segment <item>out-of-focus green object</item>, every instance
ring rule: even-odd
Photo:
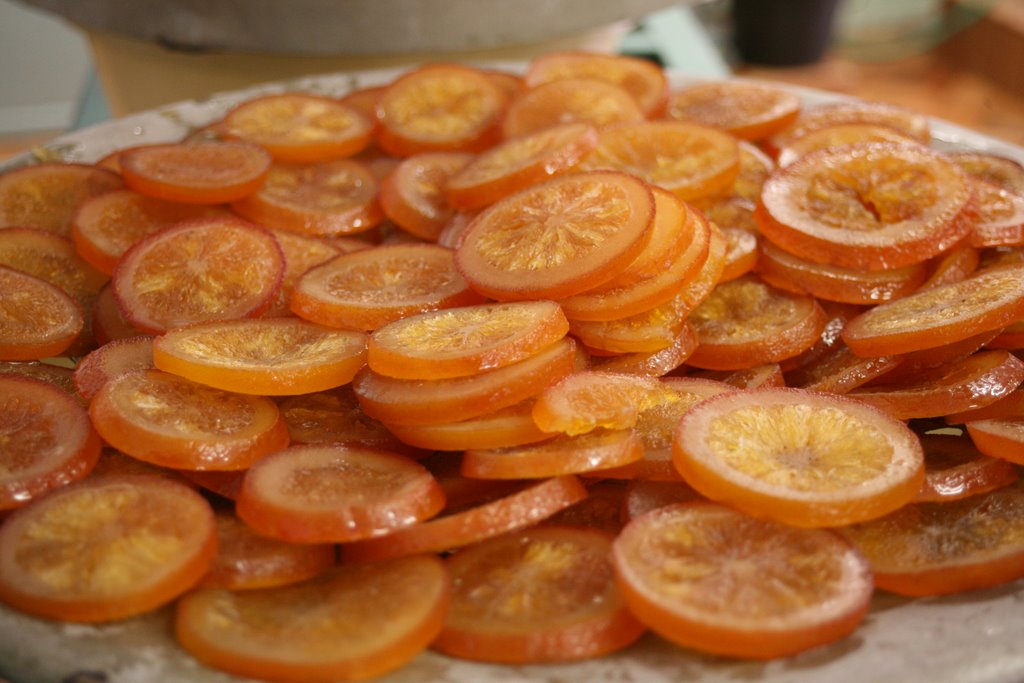
[[[983,18],[999,0],[844,0],[837,18],[835,49],[844,56],[861,61],[886,61],[908,57],[928,51]]]

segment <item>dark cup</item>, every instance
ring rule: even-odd
[[[747,63],[784,66],[811,64],[820,60],[830,44],[835,13],[839,0],[733,0],[732,9],[733,15],[734,43],[741,59]]]

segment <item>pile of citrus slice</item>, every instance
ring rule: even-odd
[[[255,96],[186,139],[121,149],[94,163],[25,164],[0,178],[0,602],[46,619],[105,623],[173,605],[177,642],[203,664],[235,675],[295,682],[364,679],[402,667],[427,648],[455,657],[498,663],[549,663],[597,657],[629,647],[647,630],[683,647],[736,658],[780,658],[840,640],[858,629],[876,589],[921,596],[977,589],[1024,577],[1024,489],[1018,481],[1024,446],[1024,166],[976,149],[950,153],[931,147],[927,118],[891,105],[859,103],[812,106],[773,84],[726,81],[673,89],[654,63],[622,56],[560,51],[537,58],[518,74],[455,64],[429,65],[340,98],[297,92]]]

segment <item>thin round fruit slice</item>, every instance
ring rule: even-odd
[[[535,301],[484,304],[476,306],[452,308],[408,316],[377,329],[370,335],[367,351],[367,362],[371,370],[386,376],[407,379],[439,379],[471,375],[480,372],[506,366],[525,359],[561,339],[568,331],[568,323],[557,302]]]
[[[719,129],[745,140],[757,140],[773,134],[795,121],[802,107],[800,97],[792,92],[781,88],[760,83],[737,81],[711,81],[688,86],[670,95],[666,113],[669,118],[695,123]]]
[[[886,126],[899,131],[908,137],[926,145],[931,141],[930,123],[927,116],[909,109],[889,104],[874,102],[855,101],[834,103],[804,108],[795,122],[766,141],[766,145],[771,151],[775,152],[789,145],[794,141],[821,128],[849,124],[866,124]]]
[[[538,397],[533,409],[534,420],[542,430],[573,435],[583,434],[598,428],[613,429],[628,429],[634,426],[640,413],[661,400],[661,394],[670,390],[657,379],[631,375],[592,371],[576,372],[547,387]]]
[[[263,147],[245,142],[225,141],[213,141],[178,144],[148,145],[125,151],[119,157],[121,172],[127,186],[140,193],[160,199],[192,204],[220,204],[238,200],[256,191],[263,185],[271,163],[271,156]]]
[[[340,543],[379,536],[410,525],[437,514],[445,505],[444,494],[433,476],[420,464],[400,454],[352,445],[316,444],[289,447],[264,457],[248,469],[236,502],[236,512],[242,520],[265,536],[298,543]]]
[[[858,387],[868,383],[893,371],[904,363],[904,356],[885,356],[864,358],[857,356],[846,346],[840,343],[828,349],[823,353],[785,374],[785,385],[815,391],[845,394]]]
[[[502,128],[505,138],[512,138],[537,132],[546,128],[571,122],[585,123],[600,128],[620,123],[644,121],[645,116],[634,98],[623,87],[595,78],[564,78],[535,86],[519,94],[512,100],[502,120]]]
[[[557,525],[540,527],[492,539],[458,551],[445,561],[453,583],[452,603],[443,628],[432,648],[453,657],[489,662],[512,663],[561,662],[596,657],[622,649],[637,640],[645,629],[630,613],[619,592],[608,557],[613,543],[610,534],[594,529]]]
[[[170,602],[199,582],[216,553],[216,533],[213,512],[208,502],[189,486],[162,477],[139,475],[94,477],[61,489],[12,515],[0,529],[0,600],[20,610],[45,618],[81,622],[104,622],[140,615]]]
[[[426,555],[387,562],[337,567],[319,577],[294,585],[258,591],[234,592],[222,589],[200,589],[185,596],[177,603],[174,628],[176,640],[189,653],[208,666],[238,676],[282,683],[330,683],[371,678],[400,667],[424,650],[440,631],[450,599],[450,581],[441,559]]]
[[[1024,381],[1024,362],[1008,352],[996,350],[975,353],[960,361],[917,372],[911,377],[888,383],[884,375],[878,382],[852,390],[848,396],[874,406],[899,419],[938,417],[988,405],[1008,395]]]
[[[217,554],[199,585],[203,588],[223,588],[231,590],[244,590],[261,589],[297,583],[321,574],[335,564],[335,547],[330,544],[301,544],[285,542],[261,535],[231,512],[222,510],[216,512],[216,524],[218,544]]]
[[[755,276],[749,275],[717,285],[711,293],[687,318],[697,333],[698,346],[687,362],[696,367],[724,370],[740,369],[791,358],[810,348],[818,339],[827,321],[826,315],[813,297],[791,293],[772,287]]]
[[[148,235],[179,222],[213,216],[222,216],[226,214],[225,208],[168,201],[152,197],[127,189],[117,189],[88,199],[79,206],[71,221],[71,237],[79,254],[94,267],[107,274],[112,274],[120,257],[134,244]]]
[[[366,165],[351,159],[338,160],[305,164],[290,164],[278,163],[271,166],[264,183],[258,191],[232,203],[231,208],[238,214],[256,223],[305,234],[323,236],[345,235],[363,232],[381,223],[383,215],[377,202],[379,184],[377,179]]]
[[[455,253],[456,266],[476,290],[498,300],[561,298],[584,291],[609,280],[626,268],[642,250],[649,237],[655,209],[653,194],[646,182],[620,172],[568,173],[528,188],[489,206],[472,221]]]
[[[0,361],[0,377],[5,375],[31,378],[46,382],[72,395],[78,395],[72,379],[73,370],[65,366],[42,361]],[[83,405],[87,405],[87,401],[82,400]]]
[[[973,442],[980,452],[990,456],[1003,459],[1024,466],[1024,419],[1018,418],[991,418],[966,421],[965,426]]]
[[[500,135],[499,121],[507,102],[507,95],[485,72],[474,68],[453,64],[432,64],[410,71],[393,81],[378,99],[376,110],[380,128],[377,134],[378,144],[389,154],[402,157],[429,151],[463,151],[478,152],[490,146]]]
[[[1024,576],[1024,490],[1017,484],[962,499],[939,503],[917,503],[906,506],[882,518],[847,527],[842,530],[869,560],[876,584],[881,589],[909,596],[941,595],[985,588],[1015,580]]]
[[[969,239],[970,245],[979,248],[1024,245],[1024,194],[1011,191],[989,182],[972,178],[972,186],[974,194],[974,223]]]
[[[463,455],[461,472],[464,476],[483,479],[532,479],[570,474],[594,474],[600,477],[600,470],[626,466],[641,459],[645,453],[642,439],[630,429],[596,429],[583,434],[563,435],[538,443],[495,449],[467,449]]]
[[[147,335],[120,339],[104,344],[85,356],[77,363],[72,376],[74,387],[79,395],[89,402],[106,382],[126,372],[153,368],[153,339]]]
[[[483,298],[470,289],[468,283],[456,269],[453,253],[450,249],[427,243],[407,243],[381,246],[343,254],[306,272],[295,285],[290,306],[295,314],[310,321],[333,327],[367,330],[374,330],[388,323],[418,313],[479,303]]]
[[[573,169],[597,143],[597,130],[584,123],[566,123],[504,141],[479,154],[465,166],[447,179],[444,189],[449,205],[460,211],[478,210],[530,185]]]
[[[635,353],[619,353],[608,357],[594,359],[591,364],[591,368],[597,371],[638,375],[648,377],[661,377],[681,366],[697,347],[698,341],[692,327],[685,322],[680,332],[670,345],[656,351]]]
[[[267,454],[288,445],[288,432],[277,407],[269,398],[227,392],[202,385],[159,370],[139,370],[120,375],[104,384],[90,403],[89,412],[96,429],[107,443],[123,452],[153,464],[178,469],[211,470],[242,470]]]
[[[35,360],[58,356],[69,348],[82,330],[85,323],[80,305],[61,289],[41,279],[20,271],[0,266],[0,291],[5,292],[0,302],[0,360],[12,361]]]
[[[618,125],[601,130],[597,146],[582,162],[581,168],[588,170],[615,170],[631,174],[677,194],[681,199],[689,201],[718,194],[729,189],[736,179],[740,168],[739,148],[736,139],[727,133],[711,128],[679,121],[661,120]]]
[[[1019,161],[990,152],[975,150],[957,150],[947,152],[948,156],[971,176],[978,178],[1024,196],[1024,166]]]
[[[392,378],[367,369],[358,373],[353,383],[353,388],[366,414],[385,423],[410,426],[431,425],[472,419],[515,404],[537,395],[547,386],[574,372],[576,359],[576,346],[572,339],[563,338],[531,356],[510,365],[467,376],[432,380],[415,380]]]
[[[346,443],[415,455],[414,451],[406,447],[381,423],[366,416],[360,407],[350,383],[331,390],[287,397],[281,400],[278,404],[293,444]]]
[[[673,442],[673,461],[688,483],[708,498],[718,500],[750,514],[801,527],[835,526],[879,517],[911,501],[923,482],[923,453],[917,437],[904,424],[874,408],[853,399],[795,389],[782,388],[733,392],[706,400],[685,413],[679,422]]]
[[[925,455],[925,481],[914,502],[945,502],[988,492],[1014,483],[1020,478],[1018,470],[1009,460],[987,456],[980,452],[967,435],[933,434],[922,434],[920,438]]]
[[[225,116],[222,126],[225,136],[254,143],[267,150],[276,161],[298,163],[306,163],[326,161],[354,155],[367,146],[371,140],[373,127],[372,120],[350,105],[332,98],[302,93],[283,93],[253,98],[237,106]]]
[[[99,271],[79,256],[71,240],[39,229],[10,227],[0,229],[0,266],[6,266],[35,276],[57,286],[77,301],[85,309],[90,306],[100,290],[109,280],[106,274]]]
[[[469,449],[484,449],[507,448],[548,440],[554,436],[539,429],[532,418],[533,400],[529,400],[473,418],[455,422],[448,422],[432,425],[401,425],[390,423],[386,425],[386,430],[405,443],[420,448],[438,451],[463,451]]]
[[[118,174],[106,169],[84,164],[54,162],[35,164],[0,174],[0,226],[18,226],[39,228],[65,236],[69,236],[71,220],[78,206],[91,197],[123,187],[123,181]]]
[[[348,383],[365,363],[366,349],[366,333],[359,331],[328,328],[296,318],[264,318],[198,324],[168,331],[153,341],[153,362],[157,368],[215,388],[246,394],[289,395],[321,391]]]
[[[658,116],[664,109],[668,94],[667,76],[653,61],[636,57],[581,51],[554,51],[531,60],[524,77],[527,88],[534,88],[553,81],[567,79],[590,78],[605,81],[624,89],[632,96],[646,117]]]
[[[859,356],[876,356],[898,354],[934,348],[967,339],[986,331],[998,329],[1024,317],[1024,265],[987,269],[960,281],[932,288],[871,308],[849,321],[842,331],[842,340]]]
[[[915,263],[896,268],[872,271],[821,264],[798,257],[766,241],[761,248],[757,271],[761,278],[774,286],[790,291],[810,294],[821,299],[851,304],[870,305],[893,300],[916,291],[928,276],[928,262]]]
[[[446,181],[474,158],[472,154],[460,152],[428,152],[409,157],[401,161],[382,181],[380,186],[379,201],[385,216],[407,232],[425,240],[436,241],[442,230],[455,214],[455,210],[447,201],[444,189]]]
[[[789,165],[800,157],[813,151],[833,147],[837,147],[866,142],[888,142],[900,144],[920,144],[920,141],[895,128],[886,125],[867,123],[846,123],[826,126],[795,139],[786,146],[778,151],[777,161],[780,167]]]
[[[490,500],[402,529],[381,537],[345,544],[341,547],[342,559],[346,561],[374,561],[423,553],[443,552],[529,527],[586,498],[587,490],[574,475],[568,475],[534,482],[494,500]]]
[[[768,520],[751,518],[724,506],[701,501],[668,505],[631,520],[613,544],[612,561],[620,587],[632,612],[653,631],[678,644],[714,654],[755,659],[771,659],[791,655],[844,638],[855,630],[868,610],[873,588],[871,572],[866,559],[838,534],[825,529],[799,529]]]
[[[280,284],[285,268],[283,253],[275,238],[268,230],[237,218],[206,218],[177,224],[151,235],[132,246],[121,259],[112,278],[112,285],[119,309],[130,323],[143,331],[154,334],[193,323],[257,316],[271,304]]]
[[[763,236],[793,254],[812,261],[848,268],[879,270],[921,262],[946,250],[967,235],[972,226],[966,215],[972,191],[966,175],[948,158],[923,146],[886,143],[863,143],[844,147],[824,149],[807,155],[776,172],[764,185],[756,215]]]
[[[0,471],[0,511],[22,506],[48,492],[86,477],[96,464],[100,455],[101,443],[86,414],[84,407],[67,392],[43,380],[0,373],[0,432],[3,444]]]

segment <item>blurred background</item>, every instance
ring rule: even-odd
[[[128,113],[258,82],[311,74],[448,59],[526,59],[551,49],[583,48],[639,55],[695,76],[715,78],[734,74],[809,86],[905,105],[1017,144],[1024,144],[1024,0],[583,0],[293,0],[283,3],[276,0],[0,0],[0,159],[32,147],[56,135]]]

